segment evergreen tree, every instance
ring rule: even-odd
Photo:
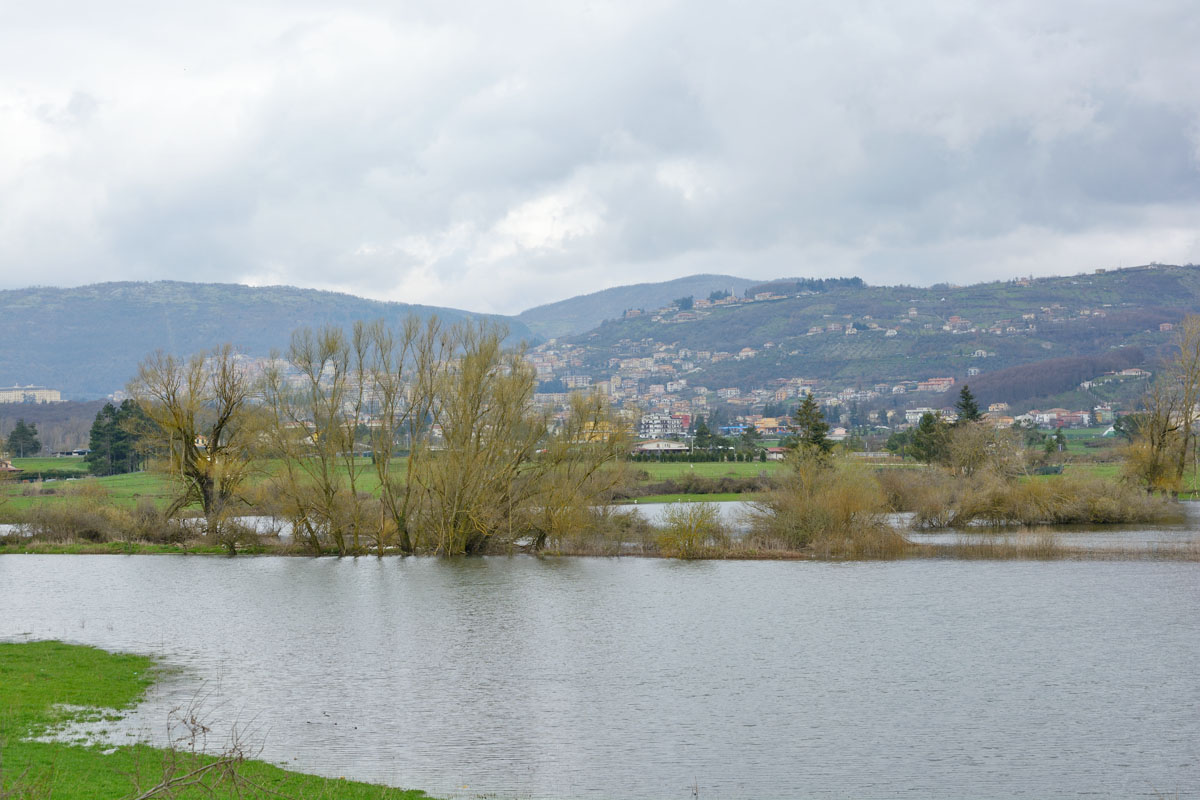
[[[28,424],[20,418],[7,439],[7,450],[11,456],[23,458],[37,454],[41,449],[41,444],[39,440],[35,424]]]
[[[693,436],[693,443],[694,449],[701,450],[709,450],[713,445],[713,437],[705,419],[702,417],[696,421]]]
[[[903,459],[911,452],[913,437],[911,430],[893,432],[888,438],[885,447],[890,452],[901,457]]]
[[[754,425],[748,425],[739,437],[739,446],[744,449],[753,452],[757,451],[761,443],[761,434]]]
[[[833,442],[828,438],[829,426],[816,402],[811,394],[807,394],[802,402],[793,415],[793,427],[796,432],[795,442],[799,446],[821,455],[830,453],[833,448]]]
[[[960,425],[980,421],[983,416],[975,399],[969,389],[968,385],[964,384],[960,391],[959,397],[955,405],[958,418],[956,423]]]
[[[940,415],[936,416],[932,413],[926,412],[913,432],[910,451],[916,459],[925,463],[931,463],[944,461],[948,454],[949,427]]]
[[[98,412],[90,432],[89,443],[90,452],[86,458],[90,472],[95,475],[111,475],[132,472],[141,468],[142,458],[137,446],[140,430],[146,423],[146,418],[138,405],[131,400],[126,400],[118,407],[109,402]]]

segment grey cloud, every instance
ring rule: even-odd
[[[869,281],[924,282],[1010,275],[1012,270],[1062,272],[1064,258],[1085,269],[1120,259],[1192,261],[1200,255],[1188,218],[1200,193],[1195,17],[1188,2],[1157,4],[1154,10],[1069,3],[773,4],[688,3],[492,4],[464,1],[451,3],[217,4],[203,14],[118,4],[97,15],[86,3],[22,9],[0,36],[0,135],[14,146],[0,156],[0,262],[31,267],[2,274],[8,287],[34,272],[42,283],[156,277],[296,283],[389,298],[508,312],[607,285],[713,270],[752,275],[858,273]]]

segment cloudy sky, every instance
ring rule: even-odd
[[[455,0],[356,2],[211,2],[0,0],[0,288],[168,278],[336,289],[370,297],[506,313],[608,286],[715,271],[753,277],[858,275],[873,283],[959,282],[1159,262],[1200,262],[1200,19],[1193,0],[1153,2],[744,2]]]

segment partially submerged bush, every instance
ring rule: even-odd
[[[697,503],[677,502],[665,508],[663,524],[660,528],[658,538],[659,550],[663,555],[680,558],[694,558],[706,556],[715,548],[728,544],[728,535],[721,521],[718,507],[714,503],[701,502]]]
[[[115,507],[73,503],[36,507],[27,513],[24,528],[33,538],[56,542],[87,542],[96,543],[125,539],[130,525],[129,513],[124,510]]]
[[[578,524],[558,531],[555,535],[546,537],[543,552],[554,554],[573,555],[594,555],[613,556],[625,554],[644,554],[656,552],[656,531],[634,507],[625,507],[605,504],[581,508],[583,515]]]
[[[879,479],[893,509],[913,511],[912,528],[962,527],[973,524],[998,526],[1015,525],[1098,524],[1138,523],[1159,521],[1179,516],[1178,507],[1165,498],[1146,494],[1128,482],[1070,474],[1014,479],[987,470],[967,478],[955,479],[941,470],[930,470],[900,479],[881,475]]]
[[[764,543],[776,542],[790,550],[807,550],[820,557],[840,558],[891,557],[902,554],[910,545],[886,524],[887,499],[878,482],[864,467],[811,456],[796,455],[789,470],[756,506],[760,513],[752,519],[752,536]]]

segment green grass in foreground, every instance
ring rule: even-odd
[[[136,797],[134,776],[141,773],[143,791],[160,779],[165,751],[143,745],[122,746],[105,755],[103,747],[89,744],[27,741],[27,737],[43,735],[73,721],[116,719],[121,711],[136,703],[154,679],[154,663],[150,658],[55,642],[0,643],[0,759],[0,798],[52,797],[59,800]],[[180,798],[243,798],[254,797],[319,798],[357,800],[416,800],[427,797],[424,793],[289,772],[262,762],[248,761],[241,764],[238,772],[261,789],[235,791],[229,787],[219,787],[214,793],[192,788],[169,796]],[[60,704],[84,707],[88,710],[63,711]]]

